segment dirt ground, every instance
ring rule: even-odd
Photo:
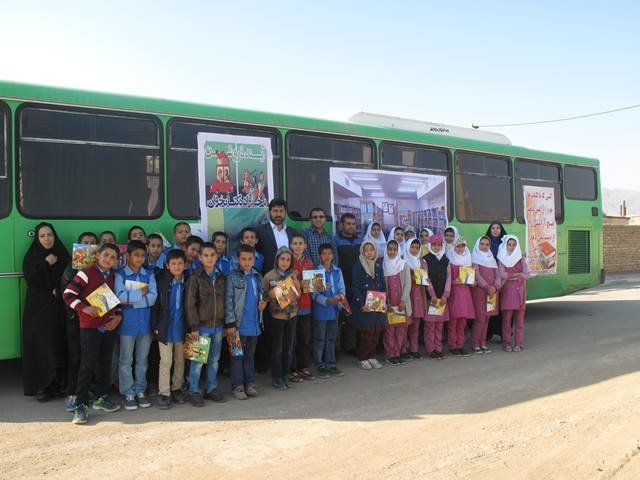
[[[22,396],[16,363],[0,364],[0,478],[83,478],[94,475],[106,478],[214,478],[313,479],[317,478],[368,479],[638,479],[640,474],[640,275],[618,277],[600,287],[562,298],[532,302],[528,306],[524,353],[504,353],[493,343],[494,354],[416,362],[400,367],[387,366],[379,371],[360,371],[352,358],[342,359],[345,377],[304,383],[285,393],[269,388],[266,376],[259,376],[260,398],[217,405],[210,403],[200,410],[184,404],[163,412],[155,407],[142,411],[92,414],[87,426],[73,426],[60,400],[43,405]],[[222,379],[222,387],[228,391],[228,380]]]

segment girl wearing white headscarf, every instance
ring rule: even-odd
[[[520,248],[520,243],[515,235],[504,235],[498,251],[499,273],[502,281],[500,308],[503,316],[502,333],[503,349],[509,352],[514,351],[519,352],[523,350],[524,334],[524,325],[526,302],[526,281],[529,277],[529,270]],[[511,343],[512,329],[512,318],[514,323],[514,344]]]
[[[429,253],[429,240],[433,235],[433,231],[426,227],[421,227],[418,237],[420,241],[421,245],[421,257],[423,257]]]
[[[375,242],[378,254],[378,258],[382,258],[384,254],[386,247],[387,241],[382,230],[382,226],[380,222],[374,221],[369,224],[365,233],[364,240],[369,240]],[[373,230],[376,225],[377,236],[375,236],[375,232]]]
[[[408,246],[405,251],[405,261],[410,270],[411,278],[411,283],[410,298],[412,315],[408,328],[406,345],[402,357],[420,360],[426,358],[419,353],[419,338],[420,324],[425,321],[427,313],[427,303],[425,286],[416,282],[414,271],[418,269],[427,270],[426,265],[422,259],[421,250],[421,244],[419,238],[415,238],[408,242]]]
[[[390,240],[387,245],[383,262],[383,270],[387,291],[387,303],[390,308],[394,307],[405,316],[405,322],[394,324],[386,324],[384,338],[385,355],[387,363],[394,365],[400,365],[406,362],[401,356],[407,340],[408,322],[411,316],[411,303],[410,299],[411,283],[410,269],[406,263],[401,257],[399,243],[395,240]]]
[[[393,227],[389,233],[388,237],[388,241],[395,240],[399,245],[400,250],[400,254],[402,255],[404,251],[404,246],[405,242],[404,237],[404,228],[400,226],[395,226],[397,227]],[[396,232],[398,231],[402,231],[402,235],[398,234],[398,238],[394,238],[396,237]],[[386,250],[386,245],[385,248]]]
[[[457,226],[449,225],[444,232],[444,245],[447,252],[452,249],[456,240],[460,236]]]
[[[498,314],[497,302],[497,293],[501,285],[500,277],[497,263],[491,250],[491,239],[487,236],[481,236],[476,242],[471,256],[473,264],[476,270],[476,279],[477,285],[471,289],[473,299],[475,314],[475,318],[472,329],[471,342],[473,352],[477,354],[491,353],[491,351],[486,345],[487,330],[489,322],[489,317],[494,316]],[[487,311],[488,306],[487,297],[496,293],[496,308],[490,311]]]
[[[471,286],[465,283],[460,278],[460,271],[462,267],[473,268],[472,265],[471,255],[467,246],[464,238],[458,236],[455,241],[453,247],[447,253],[453,281],[448,305],[450,318],[448,328],[448,332],[449,352],[455,356],[468,356],[469,354],[464,348],[464,336],[467,320],[475,318],[475,313],[471,291]]]

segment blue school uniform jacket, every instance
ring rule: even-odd
[[[155,277],[152,271],[142,267],[137,273],[133,272],[128,265],[125,268],[118,271],[115,278],[115,292],[121,303],[122,309],[122,322],[119,327],[119,334],[126,336],[134,336],[147,335],[151,333],[151,308],[155,303],[157,296],[157,291]],[[126,289],[126,280],[141,282],[145,283],[149,286],[147,294],[143,296],[140,289]]]
[[[326,270],[321,264],[315,268],[325,270],[325,281],[330,286],[327,290],[313,294],[313,318],[317,321],[328,321],[337,319],[339,309],[338,305],[333,305],[326,303],[327,299],[335,296],[340,293],[345,294],[345,285],[341,269],[333,264],[330,270]]]

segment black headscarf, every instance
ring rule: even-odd
[[[491,243],[490,248],[493,255],[497,260],[498,249],[501,243],[502,243],[502,239],[507,233],[502,223],[498,221],[493,221],[489,226],[487,230],[485,235],[489,238]],[[491,233],[491,230],[494,225],[500,225],[500,234],[498,237],[494,237]]]
[[[28,278],[30,273],[32,273],[44,262],[46,257],[51,254],[55,255],[58,260],[50,269],[50,277],[52,288],[57,288],[60,284],[60,280],[65,269],[70,261],[71,257],[59,238],[53,225],[45,222],[36,225],[34,239],[23,260],[23,271]],[[45,227],[49,227],[53,233],[54,239],[54,243],[51,249],[45,249],[39,241],[39,231]]]

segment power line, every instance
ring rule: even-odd
[[[526,122],[506,124],[491,124],[484,125],[472,124],[472,128],[476,129],[488,127],[490,128],[520,126],[542,124],[560,122],[586,118],[602,115],[638,108],[640,107],[640,104],[637,104],[629,106],[598,112],[575,116],[556,119],[539,121]]]

